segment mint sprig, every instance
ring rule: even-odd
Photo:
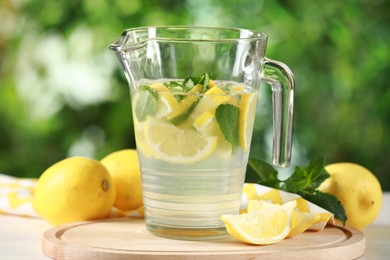
[[[315,157],[311,159],[306,167],[297,166],[294,172],[288,179],[284,181],[284,185],[282,187],[284,190],[295,193],[302,191],[310,190],[311,191],[316,189],[322,181],[329,177],[328,173],[324,171],[324,159],[321,157]]]
[[[172,81],[164,83],[165,86],[169,89],[174,92],[187,92],[191,90],[194,86],[198,84],[202,85],[202,89],[201,93],[204,93],[208,87],[208,86],[210,79],[209,74],[206,72],[199,76],[190,76],[185,78],[182,83],[176,81]]]
[[[187,77],[181,82],[175,81],[171,81],[163,83],[164,85],[174,93],[178,93],[174,95],[174,96],[178,102],[180,102],[187,96],[179,93],[183,93],[188,92],[194,88],[197,84],[201,84],[202,88],[199,92],[200,94],[205,93],[208,88],[208,86],[210,79],[209,74],[206,72],[199,76],[191,76]]]
[[[323,181],[327,179],[330,175],[324,170],[324,159],[321,157],[313,157],[305,167],[297,166],[291,176],[285,180],[280,180],[278,177],[278,172],[269,164],[261,160],[253,158],[249,158],[249,165],[254,172],[260,177],[259,184],[297,194],[309,201],[333,213],[335,217],[345,224],[347,217],[344,209],[341,203],[334,195],[322,192],[317,189]]]

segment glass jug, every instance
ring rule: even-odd
[[[248,159],[260,84],[263,80],[272,87],[274,135],[273,140],[273,162],[275,166],[285,167],[289,165],[291,158],[294,88],[293,74],[285,64],[265,57],[267,34],[250,30],[231,28],[193,27],[146,27],[125,30],[117,42],[109,46],[116,54],[122,66],[130,87],[132,109],[137,149],[140,163],[146,226],[153,234],[169,238],[184,239],[211,239],[226,235],[226,230],[220,219],[221,214],[239,214],[241,194]]]

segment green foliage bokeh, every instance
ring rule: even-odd
[[[229,0],[131,0],[108,1],[104,0],[68,1],[29,0],[25,1],[2,0],[0,7],[0,172],[20,177],[37,177],[53,163],[71,155],[87,155],[98,159],[115,150],[135,147],[127,84],[114,54],[107,47],[116,40],[125,28],[153,25],[198,25],[248,28],[266,32],[269,36],[267,56],[284,62],[290,66],[296,77],[296,89],[293,162],[291,167],[304,164],[314,155],[322,155],[327,163],[346,161],[358,163],[366,167],[376,174],[385,190],[390,190],[390,162],[388,153],[390,146],[390,81],[387,74],[390,70],[390,2],[378,0],[315,1]],[[265,93],[264,98],[260,100],[251,154],[266,160],[270,158],[270,137],[272,133],[272,122],[270,101]]]

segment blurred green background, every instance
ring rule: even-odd
[[[266,32],[269,36],[267,56],[284,62],[291,67],[296,77],[296,91],[293,160],[290,173],[296,165],[304,165],[314,155],[324,156],[326,163],[346,161],[359,163],[376,174],[385,190],[390,190],[390,134],[390,4],[388,0],[305,1],[237,0],[119,0],[115,1],[97,0],[61,0],[57,1],[41,0],[1,0],[0,5],[0,172],[20,177],[38,177],[47,167],[68,156],[83,155],[99,159],[111,152],[135,146],[130,109],[129,92],[118,61],[108,46],[119,38],[125,28],[152,25],[198,25],[248,28]],[[264,98],[260,100],[251,154],[265,160],[270,160],[272,128],[270,99]]]

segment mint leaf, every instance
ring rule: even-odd
[[[183,92],[183,87],[179,82],[173,81],[169,81],[171,82],[166,82],[162,84],[170,90],[170,91],[175,92]]]
[[[169,89],[178,87],[182,88],[182,86],[179,82],[173,81],[169,81],[171,82],[166,82],[162,84]]]
[[[310,194],[298,194],[300,195],[305,199],[331,212],[334,214],[335,218],[339,219],[344,225],[347,220],[347,217],[345,211],[345,210],[340,201],[333,195],[316,190],[314,193]]]
[[[316,189],[320,186],[322,182],[326,180],[326,179],[330,177],[330,174],[324,170],[322,170],[320,174],[316,179],[315,182],[314,180],[310,187],[315,190]]]
[[[321,157],[313,157],[310,161],[306,167],[296,167],[294,172],[285,182],[282,188],[290,192],[296,193],[302,190],[306,189],[310,189],[318,187],[320,183],[316,180],[320,178],[323,182],[325,176],[323,175],[324,163],[324,159]]]
[[[278,189],[281,182],[278,178],[278,172],[269,164],[264,161],[254,158],[250,158],[248,162],[248,164],[256,174],[260,177],[260,181],[258,183],[266,186],[276,188]]]
[[[215,114],[215,117],[218,124],[225,139],[230,143],[232,147],[232,151],[235,151],[239,143],[239,117],[240,109],[234,105],[228,104],[222,104],[217,107]]]
[[[201,93],[204,93],[208,87],[209,81],[210,79],[208,73],[205,73],[200,76],[191,76],[186,78],[183,82],[183,90],[187,92],[187,91],[191,90],[194,86],[198,84],[202,85],[202,89]]]
[[[198,82],[198,84],[201,84],[202,86],[202,93],[204,93],[208,87],[208,86],[210,79],[208,73],[204,73],[201,78]]]
[[[187,77],[183,82],[183,91],[188,92],[190,90],[196,85],[192,79],[192,77]]]
[[[298,167],[300,166],[296,167],[294,172],[289,178],[285,180],[284,184],[282,187],[283,190],[294,193],[297,193],[302,190],[310,186],[310,182],[308,178],[304,167]]]
[[[155,115],[157,111],[158,100],[158,95],[156,90],[147,85],[142,85],[140,86],[139,86],[136,93],[137,97],[135,107],[135,113],[138,121],[141,122],[145,120],[148,115],[151,116]]]

